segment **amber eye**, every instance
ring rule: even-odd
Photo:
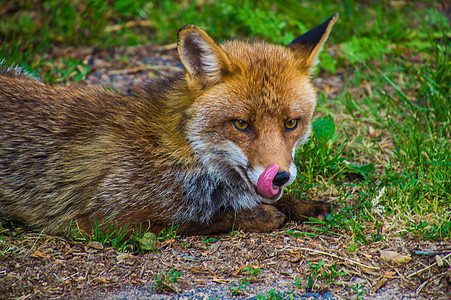
[[[236,120],[234,120],[233,123],[234,127],[240,131],[245,131],[249,130],[249,124],[246,122],[242,120],[238,119]]]
[[[288,130],[293,130],[297,128],[298,124],[298,119],[292,119],[288,121],[285,124],[285,129]]]

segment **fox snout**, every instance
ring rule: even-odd
[[[282,195],[283,191],[283,187],[293,182],[296,175],[296,167],[290,167],[291,171],[280,170],[278,164],[272,164],[266,168],[258,177],[256,185],[256,189],[257,193],[261,196],[261,201],[270,204],[276,202]],[[257,173],[250,177],[256,177]],[[260,172],[257,170],[260,168],[257,168],[256,172]]]
[[[280,188],[282,187],[289,181],[290,177],[289,173],[286,171],[278,171],[276,174],[276,175],[273,180],[273,185]]]

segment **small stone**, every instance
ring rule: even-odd
[[[104,246],[99,242],[95,241],[91,241],[87,246],[98,250],[103,250],[104,248]]]
[[[118,255],[117,254],[116,259],[119,263],[130,259],[134,259],[134,256],[128,253],[123,253]]]
[[[405,264],[410,262],[412,258],[411,257],[410,255],[403,255],[395,251],[388,251],[382,250],[380,255],[381,259],[394,262],[398,264]]]
[[[217,251],[221,245],[223,243],[220,241],[218,241],[216,242],[211,245],[210,246],[210,252],[213,253]]]

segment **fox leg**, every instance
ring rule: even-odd
[[[207,224],[202,224],[195,222],[189,222],[181,224],[178,232],[184,235],[204,235],[220,233],[227,233],[233,230],[242,230],[246,232],[270,232],[283,226],[288,219],[286,215],[273,206],[265,204],[261,204],[251,209],[239,212],[231,211],[218,212]]]
[[[316,201],[302,200],[285,193],[277,202],[271,205],[265,204],[261,204],[251,209],[238,212],[232,210],[228,211],[222,211],[215,214],[208,223],[188,222],[180,224],[178,232],[183,235],[205,235],[223,233],[227,233],[233,230],[242,230],[246,232],[270,232],[283,226],[287,221],[290,218],[296,221],[305,221],[310,217],[314,217],[320,219],[325,219],[325,216],[331,212],[331,207],[329,203]]]
[[[296,221],[306,221],[310,217],[314,217],[318,219],[324,220],[327,215],[331,213],[331,207],[330,203],[308,200],[302,200],[297,198],[290,194],[284,193],[282,197],[275,203],[273,205],[281,212],[285,214],[292,219]]]
[[[281,212],[275,207],[271,205],[265,204],[260,204],[252,209],[244,211],[237,213],[236,218],[236,228],[244,231],[251,232],[269,232],[279,228],[283,226],[288,220],[287,215]]]

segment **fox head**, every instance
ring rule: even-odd
[[[316,94],[310,80],[318,61],[318,56],[339,14],[335,14],[321,25],[295,39],[287,46],[274,45],[261,42],[250,42],[231,41],[218,45],[202,30],[197,27],[188,25],[181,28],[178,34],[178,52],[185,69],[186,81],[193,100],[192,104],[186,113],[185,135],[202,164],[213,173],[223,176],[225,170],[229,169],[234,170],[263,203],[272,203],[278,200],[282,194],[283,187],[292,183],[297,173],[293,158],[296,148],[307,141],[311,131],[311,120],[316,104]]]

